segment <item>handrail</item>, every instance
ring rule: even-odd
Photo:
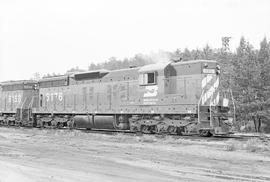
[[[33,101],[36,96],[33,96],[30,103],[29,104],[27,109],[28,109],[32,108],[33,102]]]
[[[202,90],[202,92],[200,98],[198,102],[198,123],[200,123],[200,105],[202,98],[203,95],[205,90]]]
[[[23,107],[25,103],[27,98],[25,96],[25,98],[20,108],[20,120],[22,120],[22,114],[23,110],[22,112],[23,108]]]
[[[212,103],[213,95],[212,93],[210,100],[210,105],[209,103],[210,109],[209,107],[210,111],[210,126],[213,127],[212,118]]]
[[[235,101],[233,96],[232,91],[233,90],[229,89],[231,96],[233,105],[234,113],[234,122],[236,122],[236,112]]]

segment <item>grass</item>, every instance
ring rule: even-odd
[[[29,131],[32,136],[36,136],[39,138],[45,138],[49,137],[48,140],[50,140],[50,137],[58,137],[68,141],[74,138],[79,139],[82,141],[97,140],[105,139],[110,141],[122,143],[156,143],[172,145],[177,145],[181,146],[197,144],[208,145],[210,142],[204,142],[195,140],[195,141],[188,139],[165,135],[144,135],[130,136],[123,133],[118,133],[111,135],[104,134],[98,133],[86,133],[81,131],[75,130],[65,130],[36,129]],[[225,151],[231,151],[244,150],[250,152],[259,152],[270,151],[270,141],[265,138],[266,137],[261,136],[260,138],[251,138],[245,141],[241,141],[233,139],[227,141],[221,142],[221,146],[223,147]],[[3,136],[0,135],[0,139],[4,139],[2,138],[6,136]],[[18,130],[15,131],[18,132]],[[24,130],[27,131],[29,130]]]
[[[236,141],[231,140],[225,145],[224,149],[227,151],[235,151],[238,147],[238,143],[237,145]]]
[[[244,149],[251,152],[264,151],[269,151],[269,146],[265,145],[267,144],[265,143],[260,140],[256,138],[252,139],[249,139],[243,146]]]
[[[233,140],[229,140],[225,146],[224,145],[224,150],[227,151],[244,150],[248,151],[249,152],[259,152],[270,151],[270,142],[268,141],[266,142],[261,140],[257,138],[251,138],[244,142]]]
[[[157,138],[154,137],[156,136],[148,135],[144,135],[139,137],[137,135],[136,140],[139,142],[148,143],[152,143],[157,142]]]

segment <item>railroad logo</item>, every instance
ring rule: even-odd
[[[146,86],[145,88],[144,97],[156,97],[158,93],[158,86],[157,85],[154,85],[150,86]]]

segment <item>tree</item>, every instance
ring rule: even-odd
[[[214,55],[213,48],[212,50],[208,44],[203,48],[202,52],[204,53],[202,54],[203,56],[202,60],[203,59],[209,60],[214,59],[215,56]]]
[[[233,87],[237,108],[237,113],[239,117],[243,120],[252,120],[254,124],[254,128],[256,132],[261,132],[262,122],[270,124],[266,122],[269,121],[269,114],[270,80],[270,48],[269,44],[265,38],[261,43],[259,51],[255,50],[242,36],[240,43],[233,61],[233,75]]]
[[[267,130],[270,131],[270,121],[269,123],[270,117],[270,43],[268,43],[266,38],[264,38],[262,42],[260,44],[260,48],[258,54],[257,60],[258,62],[258,66],[260,70],[259,79],[258,77],[259,82],[258,87],[258,92],[257,96],[259,101],[257,104],[258,112],[256,116],[257,121],[258,125],[257,124],[258,131],[260,131],[261,123],[263,122],[267,124]]]
[[[186,61],[194,59],[193,58],[192,54],[191,53],[188,48],[185,48],[184,52],[183,53],[183,61]]]
[[[79,72],[83,72],[87,70],[81,69],[77,66],[74,68],[72,68],[67,71],[66,74]]]
[[[256,52],[250,44],[242,37],[233,62],[233,89],[235,94],[235,98],[237,107],[237,113],[240,118],[244,120],[253,120],[255,126],[257,126],[257,122],[256,115],[257,117],[258,96],[257,98],[258,90],[258,80],[260,73],[258,65],[256,61]],[[255,127],[255,130],[258,131],[258,127]]]
[[[117,57],[112,57],[108,59],[109,60],[102,63],[97,64],[91,63],[91,64],[88,68],[88,70],[107,69],[110,70],[114,70],[119,69],[128,68],[132,66],[142,66],[148,64],[153,63],[153,59],[152,57],[141,54],[137,54],[133,57],[128,59],[129,58],[125,58],[122,60],[115,58]]]

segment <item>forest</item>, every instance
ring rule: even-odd
[[[207,45],[204,48],[191,50],[187,49],[182,50],[178,49],[172,52],[160,51],[157,53],[152,53],[148,55],[142,54],[137,54],[131,58],[126,58],[122,60],[115,57],[111,57],[105,62],[96,64],[91,62],[87,70],[106,69],[111,70],[125,68],[132,66],[139,66],[160,61],[169,60],[187,61],[191,60],[202,59],[217,60],[221,67],[221,72],[222,88],[225,89],[231,88],[235,102],[236,110],[236,117],[237,123],[235,123],[237,129],[244,131],[261,132],[270,132],[270,42],[265,38],[261,41],[258,49],[254,48],[243,36],[240,40],[236,50],[231,50],[223,48],[216,48],[214,49]],[[69,70],[66,72],[84,71],[77,67]]]

